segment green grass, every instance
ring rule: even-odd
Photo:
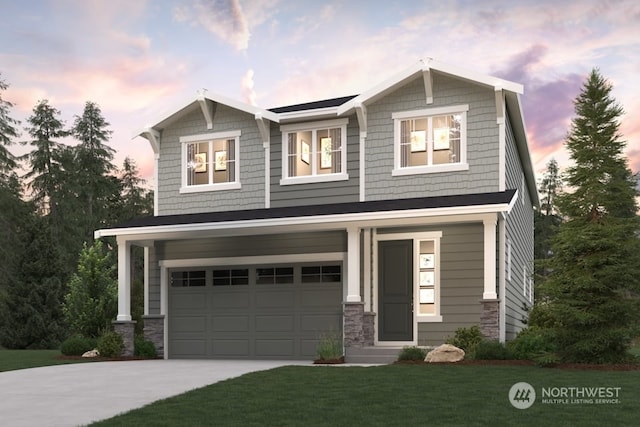
[[[63,364],[87,362],[91,360],[78,360],[80,359],[69,360],[57,359],[61,354],[59,350],[12,350],[0,349],[0,372],[22,369]]]
[[[130,426],[134,425],[177,426],[217,425],[224,426],[395,426],[413,425],[466,426],[502,425],[535,426],[545,425],[564,426],[637,425],[637,397],[640,393],[640,371],[624,372],[578,371],[516,366],[387,365],[378,367],[286,367],[246,375],[192,391],[92,425],[97,426]],[[621,387],[618,404],[542,404],[539,396],[532,408],[521,410],[512,407],[507,397],[511,385],[522,381],[530,383],[539,395],[543,387]]]

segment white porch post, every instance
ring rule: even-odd
[[[356,226],[352,226],[347,229],[347,295],[346,302],[361,302],[360,287],[360,229]]]
[[[131,321],[131,276],[130,265],[131,243],[123,238],[119,237],[117,238],[118,250],[118,310],[117,321]]]
[[[483,220],[484,228],[484,285],[483,300],[497,300],[496,285],[496,234],[497,216],[491,217]]]

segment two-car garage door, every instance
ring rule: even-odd
[[[342,324],[342,267],[340,263],[312,264],[244,266],[174,269],[169,272],[169,343],[168,354],[170,358],[215,358],[310,359],[315,357],[318,340],[321,334],[332,333],[341,334]]]

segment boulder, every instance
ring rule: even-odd
[[[464,350],[449,344],[443,344],[430,351],[427,355],[425,359],[426,362],[434,363],[449,362],[456,362],[460,361],[464,359],[465,354]]]
[[[96,349],[85,352],[82,356],[82,357],[86,358],[90,358],[97,357],[100,355],[97,349]]]

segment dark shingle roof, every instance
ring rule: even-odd
[[[324,108],[337,107],[349,101],[357,96],[356,95],[342,97],[330,99],[311,102],[292,105],[268,109],[268,111],[275,113],[284,113],[317,109]]]
[[[383,212],[423,209],[448,208],[469,206],[492,205],[510,203],[517,190],[508,190],[502,192],[484,193],[418,198],[330,204],[318,205],[285,207],[275,208],[188,214],[144,217],[113,227],[114,229],[207,223],[216,223],[242,221],[284,218],[293,218],[332,215]]]

